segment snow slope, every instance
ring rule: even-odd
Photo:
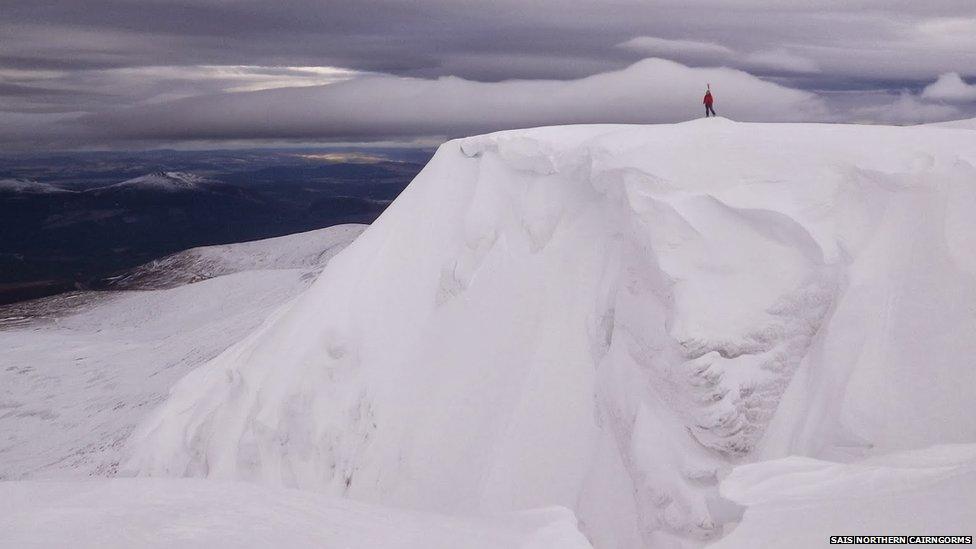
[[[965,119],[934,123],[930,125],[932,126],[959,129],[976,129],[976,118],[972,118],[970,119]]]
[[[687,547],[718,538],[734,520],[719,509],[718,479],[735,465],[793,455],[847,461],[885,452],[976,441],[976,419],[969,390],[976,382],[976,134],[933,128],[795,124],[749,124],[713,119],[661,126],[571,126],[512,131],[447,142],[405,192],[354,244],[335,257],[311,288],[242,341],[184,378],[132,438],[126,471],[146,475],[243,479],[440,512],[496,512],[557,505],[573,510],[595,547]]]
[[[166,262],[137,270],[142,273],[151,272],[156,278],[140,277],[142,289],[162,280],[169,289],[132,292],[102,292],[65,296],[0,308],[0,438],[0,479],[115,475],[124,442],[136,424],[162,400],[172,385],[191,369],[212,358],[256,328],[281,305],[303,291],[335,250],[349,243],[364,229],[362,225],[344,225],[263,241],[195,249],[172,257],[189,256],[201,259],[190,268],[167,275]],[[186,280],[189,272],[214,278],[172,288],[174,281]]]
[[[243,548],[444,549],[589,549],[588,543],[576,530],[572,514],[564,509],[554,508],[483,518],[452,517],[383,508],[301,491],[263,488],[252,484],[212,482],[195,480],[117,479],[108,481],[14,482],[0,483],[0,547],[27,549],[72,547],[77,548],[156,548],[205,549],[225,547]]]
[[[846,464],[796,457],[738,467],[722,484],[722,493],[734,501],[748,506],[742,521],[730,534],[710,547],[717,549],[768,547],[789,547],[799,549],[825,547],[829,535],[972,535],[973,518],[976,514],[976,444],[936,446],[928,449],[903,452]]]

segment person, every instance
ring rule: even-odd
[[[703,101],[705,108],[706,117],[709,117],[709,111],[713,116],[717,116],[713,108],[713,97],[711,93],[710,89],[708,89],[705,94]]]

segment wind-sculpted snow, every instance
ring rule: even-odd
[[[739,124],[717,118],[669,126],[575,126],[512,131],[447,142],[405,192],[354,244],[335,257],[309,290],[244,340],[185,378],[134,437],[128,470],[142,474],[254,480],[434,511],[491,512],[559,505],[572,509],[594,547],[684,547],[720,537],[731,518],[720,510],[717,482],[733,465],[794,454],[828,458],[976,440],[976,417],[963,387],[976,383],[976,278],[976,134],[941,129],[789,124]]]

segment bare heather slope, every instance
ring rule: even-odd
[[[894,504],[937,511],[938,490],[919,489],[918,478],[971,480],[976,423],[971,392],[976,376],[976,132],[948,128],[739,123],[716,119],[662,126],[570,126],[511,131],[448,142],[402,195],[356,242],[334,258],[310,288],[247,337],[183,379],[129,441],[125,472],[144,475],[244,480],[326,492],[372,502],[442,512],[493,513],[559,505],[575,511],[581,530],[595,547],[695,547],[720,538],[726,546],[763,547],[759,537],[742,537],[763,510],[741,512],[720,496],[719,483],[734,466],[775,459],[749,475],[733,473],[724,495],[747,506],[784,496],[775,479],[790,478],[798,456],[814,460],[838,486],[850,486],[888,453],[908,472],[892,476],[892,489],[915,490]],[[796,530],[779,545],[820,546],[829,532],[858,530],[857,514],[823,515],[825,531]],[[872,526],[895,528],[904,512],[893,510]],[[955,500],[963,513],[975,505],[971,491]],[[801,508],[776,520],[800,522]],[[836,509],[852,492],[838,489]]]

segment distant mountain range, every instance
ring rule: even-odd
[[[57,186],[51,184],[43,183],[27,179],[0,179],[0,195],[5,193],[46,194],[72,192],[77,192]]]
[[[205,178],[194,174],[181,172],[157,172],[127,180],[117,184],[111,185],[105,189],[125,189],[152,190],[170,192],[205,190],[209,181]]]
[[[317,165],[260,166],[252,172],[205,175],[191,171],[157,171],[115,182],[104,182],[87,186],[19,178],[0,178],[0,304],[72,290],[101,288],[114,274],[175,252],[199,246],[230,243],[290,234],[343,223],[371,223],[419,171],[423,164],[399,161],[339,162],[316,159]]]
[[[72,189],[48,183],[44,183],[28,179],[0,179],[0,197],[4,194],[57,194],[61,193],[90,194],[103,194],[109,192],[124,190],[172,192],[197,191],[206,191],[221,186],[220,182],[192,173],[173,171],[151,173],[106,186],[96,186],[79,190]]]

